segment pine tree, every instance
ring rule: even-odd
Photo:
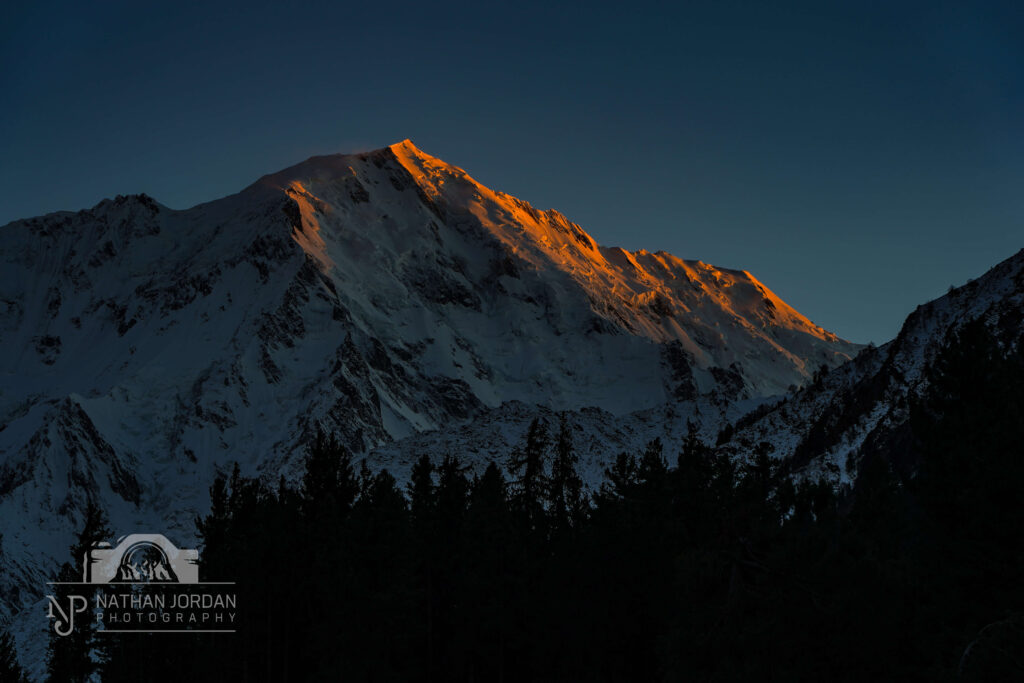
[[[648,485],[661,482],[667,473],[668,467],[663,455],[663,446],[660,438],[656,438],[647,443],[639,461],[637,473],[639,481]]]
[[[712,524],[717,512],[712,488],[715,480],[715,460],[712,450],[703,443],[699,436],[696,424],[689,421],[687,435],[683,442],[673,477],[675,518],[685,537],[691,542],[696,542],[713,534]]]
[[[433,667],[432,660],[435,648],[436,628],[436,599],[437,567],[436,488],[434,482],[435,468],[428,455],[422,454],[413,466],[407,486],[411,526],[410,541],[411,563],[415,585],[413,599],[415,605],[413,609],[414,619],[420,630],[414,648],[419,659],[427,667]]]
[[[597,496],[598,500],[607,503],[628,499],[635,494],[636,487],[638,484],[637,463],[634,455],[623,452],[618,454],[612,466],[604,470],[605,480],[601,485]]]
[[[434,467],[429,457],[425,453],[417,460],[412,469],[407,487],[407,491],[410,504],[410,511],[413,523],[420,531],[424,531],[432,518],[435,505],[435,498],[433,478]]]
[[[553,519],[553,527],[556,532],[563,532],[578,522],[583,509],[583,486],[582,481],[576,469],[578,458],[574,450],[571,428],[564,412],[559,417],[559,431],[555,446],[554,457],[552,463],[548,498],[550,507],[550,513]]]
[[[462,527],[467,507],[470,484],[466,475],[467,467],[462,464],[456,456],[446,455],[438,469],[438,482],[436,490],[436,509],[440,527],[456,535]]]
[[[646,444],[637,464],[636,511],[640,518],[641,532],[651,538],[652,542],[657,542],[658,537],[668,533],[668,527],[672,520],[672,493],[668,467],[663,454],[663,446],[660,439],[656,438]]]
[[[469,605],[464,593],[467,568],[464,559],[466,545],[465,536],[470,484],[466,473],[468,468],[456,457],[448,454],[437,467],[437,486],[435,490],[435,529],[430,553],[432,573],[430,577],[432,598],[432,652],[430,672],[432,676],[457,675],[465,663],[464,644],[461,639]]]
[[[351,453],[333,435],[329,437],[321,431],[309,449],[302,481],[304,494],[309,512],[316,515],[325,514],[330,518],[343,517],[352,506],[359,490],[359,484],[353,471]]]
[[[100,668],[100,663],[105,657],[102,650],[109,644],[98,641],[96,633],[96,621],[81,615],[72,632],[66,636],[60,636],[51,630],[47,658],[47,682],[52,683],[83,683],[91,678]],[[95,543],[109,538],[111,534],[105,513],[90,499],[87,503],[82,528],[70,549],[71,561],[62,565],[57,580],[61,582],[82,582],[82,568],[87,553]],[[56,585],[54,590],[56,599],[66,604],[66,599],[71,593],[62,586]]]
[[[1024,401],[1020,390],[1024,377],[1024,345],[1003,347],[995,333],[981,320],[975,320],[950,337],[929,374],[929,388],[923,399],[913,406],[911,424],[921,452],[920,472],[915,484],[930,512],[958,534],[969,536],[1003,530],[1001,542],[1015,545],[1012,519],[1024,521],[1018,502],[1020,487],[1024,481]]]
[[[546,468],[548,459],[549,437],[546,423],[539,418],[534,418],[529,426],[523,446],[514,449],[509,459],[508,469],[512,477],[512,500],[513,508],[526,522],[529,528],[535,530],[538,522],[543,515],[543,498],[549,484]]]
[[[5,631],[0,631],[0,683],[28,683],[28,677],[18,662],[16,649],[14,641],[10,634]]]

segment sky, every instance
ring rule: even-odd
[[[545,208],[558,208],[603,244],[658,251],[750,272],[813,321],[855,342],[887,342],[914,307],[968,281],[1024,246],[1024,2],[759,2],[417,3],[200,3],[38,2],[6,7],[0,42],[0,223],[59,210],[78,210],[118,194],[145,192],[171,208],[184,208],[236,192],[259,177],[317,154],[369,150],[409,138],[422,150],[463,168],[481,182]]]

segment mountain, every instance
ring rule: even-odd
[[[787,468],[799,477],[826,478],[849,484],[856,477],[858,464],[866,453],[878,452],[899,467],[908,468],[907,427],[911,403],[928,387],[928,370],[951,337],[969,323],[981,320],[1008,349],[1024,344],[1024,249],[977,278],[916,309],[904,323],[897,337],[883,346],[865,348],[853,360],[815,380],[777,404],[767,404],[737,421],[737,429],[724,449],[741,456],[763,441],[771,444],[774,456],[785,461]]]
[[[235,195],[179,212],[141,195],[105,200],[91,209],[21,220],[0,228],[0,519],[4,617],[34,602],[65,551],[87,497],[101,503],[118,532],[161,530],[184,543],[191,537],[193,517],[207,508],[207,487],[215,474],[238,460],[246,473],[295,474],[306,442],[321,427],[334,433],[352,450],[400,470],[412,444],[427,449],[431,439],[454,430],[471,442],[493,441],[496,430],[512,439],[529,415],[569,410],[582,436],[590,435],[594,473],[607,453],[696,420],[708,431],[770,397],[808,380],[819,366],[837,367],[860,349],[813,324],[745,271],[724,269],[666,254],[604,247],[556,210],[541,211],[511,196],[485,188],[464,172],[403,142],[368,154],[319,156],[262,179]],[[46,626],[32,614],[32,629]]]

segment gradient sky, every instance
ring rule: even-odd
[[[183,208],[235,192],[257,178],[315,154],[372,149],[410,137],[422,150],[462,167],[483,183],[570,216],[603,244],[657,250],[751,272],[812,320],[856,342],[887,341],[914,307],[979,274],[1024,246],[1024,2],[747,3],[720,1],[694,4],[602,3],[329,3],[169,3],[160,10],[126,2],[26,2],[4,8],[0,39],[0,223],[57,210],[84,208],[115,194],[146,192],[170,207]]]

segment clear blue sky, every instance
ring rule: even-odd
[[[670,251],[680,256],[749,270],[814,321],[854,341],[888,341],[913,307],[982,272],[1024,244],[1024,2],[737,3],[720,0],[706,3],[427,3],[169,3],[158,9],[128,2],[28,2],[6,7],[0,31],[0,222],[57,210],[82,208],[119,193],[145,192],[177,209],[235,192],[258,177],[316,154],[377,148],[407,137],[431,154],[461,166],[483,183],[569,215],[603,244]]]

